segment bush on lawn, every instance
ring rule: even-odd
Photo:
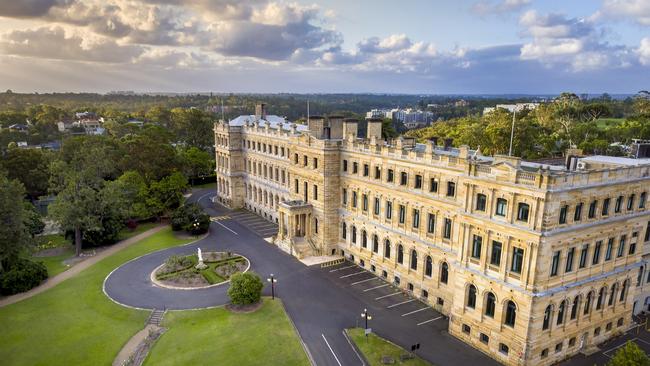
[[[228,294],[231,300],[234,305],[249,305],[260,301],[263,284],[261,278],[256,273],[250,272],[243,273],[235,273],[230,279],[230,286],[228,290]]]
[[[194,235],[201,234],[207,232],[210,224],[210,219],[208,215],[202,211],[201,207],[198,204],[192,203],[181,206],[172,212],[171,219],[172,230],[177,231],[184,230]]]
[[[0,273],[0,294],[5,295],[10,295],[27,291],[39,284],[48,277],[47,268],[40,262],[35,262],[25,259],[18,259],[17,261],[11,264],[7,271]]]

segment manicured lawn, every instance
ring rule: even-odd
[[[108,273],[126,261],[151,251],[179,245],[190,241],[175,238],[170,229],[167,228],[101,261],[68,280],[51,289],[33,297],[0,309],[0,364],[5,365],[110,365],[124,343],[134,334],[142,328],[149,312],[129,309],[115,304],[102,293],[102,283]]]
[[[310,365],[307,357],[291,324],[288,319],[283,307],[279,301],[265,298],[263,307],[253,313],[245,314],[235,314],[223,308],[180,312],[171,311],[166,314],[162,325],[170,329],[163,334],[151,351],[144,365],[221,365],[225,366],[256,365]]]
[[[360,328],[354,328],[352,329],[347,329],[346,331],[352,340],[363,354],[371,366],[378,366],[382,365],[381,360],[383,356],[391,356],[395,361],[396,365],[428,366],[432,365],[418,357],[402,362],[400,360],[400,355],[407,353],[404,349],[395,345],[372,333],[366,338],[364,334],[364,329]]]
[[[154,222],[147,222],[145,223],[141,223],[133,230],[131,230],[127,228],[122,229],[122,230],[119,235],[119,240],[124,240],[144,232],[157,226],[161,224]]]
[[[63,264],[64,260],[74,256],[74,248],[71,246],[69,246],[60,254],[54,256],[38,257],[32,257],[31,259],[38,262],[43,262],[47,269],[49,277],[52,277],[70,268],[70,266]]]

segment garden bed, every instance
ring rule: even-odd
[[[244,257],[234,253],[226,252],[205,252],[202,254],[206,267],[203,269],[197,269],[198,259],[197,255],[177,256],[172,256],[162,265],[155,269],[152,278],[159,284],[165,286],[185,288],[198,288],[220,284],[228,281],[233,274],[240,272],[245,272],[249,267],[249,261]]]

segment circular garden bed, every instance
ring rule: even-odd
[[[248,259],[240,255],[229,252],[203,252],[202,255],[205,268],[197,270],[198,258],[196,254],[181,256],[171,256],[160,266],[155,269],[151,276],[152,281],[160,286],[174,288],[201,288],[213,286],[229,281],[230,277],[236,273],[241,272],[246,272],[250,266]]]

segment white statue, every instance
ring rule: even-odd
[[[203,262],[202,253],[200,248],[201,247],[197,248],[198,256],[198,258],[199,262]]]
[[[197,248],[198,264],[194,267],[197,269],[201,270],[207,268],[207,265],[204,264],[203,261],[202,253],[200,248]]]

